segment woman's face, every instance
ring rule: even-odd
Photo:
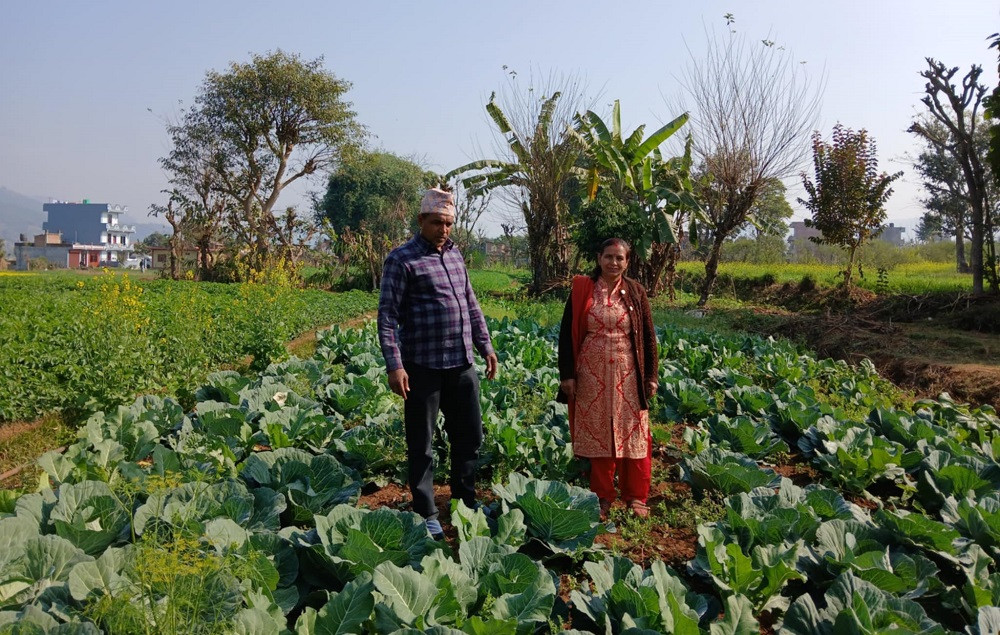
[[[599,259],[602,275],[613,277],[618,277],[623,275],[628,265],[628,256],[624,246],[618,244],[614,244],[605,248],[600,255]]]

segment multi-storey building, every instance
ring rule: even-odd
[[[133,255],[135,226],[122,223],[120,217],[129,210],[126,206],[91,202],[85,199],[82,203],[56,202],[43,204],[43,210],[49,215],[43,225],[43,233],[30,242],[24,239],[15,245],[15,252],[18,269],[28,269],[31,259],[43,257],[54,266],[71,268],[84,267],[117,266]]]

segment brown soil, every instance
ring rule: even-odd
[[[866,290],[856,289],[848,299],[838,290],[825,290],[809,294],[771,288],[767,300],[778,301],[782,306],[755,307],[752,313],[765,319],[737,319],[737,327],[767,335],[782,336],[802,341],[820,356],[846,360],[855,363],[869,358],[882,375],[919,398],[935,398],[945,392],[957,401],[977,406],[988,404],[1000,409],[1000,333],[992,332],[994,322],[984,318],[979,323],[986,332],[955,328],[954,324],[965,322],[971,310],[979,318],[991,314],[994,305],[1000,321],[1000,303],[988,301],[929,299],[883,299]],[[816,313],[790,313],[787,309],[809,309]]]
[[[920,397],[934,397],[947,392],[953,399],[978,405],[989,404],[1000,410],[1000,367],[981,364],[946,364],[918,358],[905,358],[879,355],[874,357],[873,361],[881,373],[896,384],[913,390]]]
[[[818,482],[820,475],[814,468],[806,464],[798,463],[792,463],[790,464],[767,466],[781,476],[790,479],[796,486],[804,486]]]

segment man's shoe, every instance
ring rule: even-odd
[[[493,510],[479,501],[474,501],[472,505],[466,504],[466,507],[474,513],[477,511],[481,510],[488,519],[493,519],[495,514]],[[452,499],[453,508],[457,501],[462,499]]]
[[[426,519],[425,524],[428,532],[433,540],[438,541],[442,541],[446,538],[441,525],[437,519]]]

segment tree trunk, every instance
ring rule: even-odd
[[[209,257],[211,244],[210,236],[201,238],[198,243],[200,266],[201,270],[199,278],[204,279],[208,276],[210,269],[210,264]]]
[[[666,288],[668,293],[668,297],[671,303],[676,302],[676,291],[675,287],[676,273],[676,265],[679,259],[680,251],[680,243],[669,245],[665,277]]]
[[[973,200],[971,252],[970,257],[969,264],[971,268],[973,277],[973,294],[977,296],[983,295],[984,291],[984,263],[983,259],[984,251],[984,224],[983,222],[984,212],[981,200]]]
[[[177,281],[180,277],[180,262],[181,258],[180,239],[176,229],[169,240],[170,252],[169,259],[171,278]]]
[[[716,231],[711,250],[705,264],[705,268],[706,276],[704,281],[700,298],[697,303],[697,307],[704,307],[707,303],[717,276],[717,271],[726,232]]]
[[[994,294],[1000,294],[1000,273],[998,273],[998,262],[996,250],[995,228],[993,215],[994,205],[993,201],[987,198],[984,205],[984,274],[990,285],[990,291]]]
[[[643,269],[644,277],[642,281],[650,296],[655,296],[661,291],[661,280],[665,269],[668,264],[671,244],[654,243],[651,247],[648,261]]]
[[[964,223],[960,222],[956,225],[955,233],[956,261],[957,273],[970,273],[969,265],[966,259],[965,248],[965,230]]]
[[[522,202],[524,216],[526,223],[530,266],[532,270],[532,292],[539,295],[553,280],[568,275],[568,264],[563,257],[560,242],[560,230],[557,212],[541,212],[536,202],[534,209],[535,213],[531,213],[531,208]]]
[[[179,231],[180,223],[174,211],[172,202],[168,202],[165,218],[172,229],[172,233],[168,241],[168,245],[170,249],[169,260],[170,274],[172,279],[176,280],[179,279],[180,251],[180,236]]]
[[[539,236],[534,232],[529,229],[528,236],[528,246],[530,265],[532,272],[532,281],[531,288],[533,293],[537,294],[541,292],[551,277],[547,255],[548,249],[548,242],[547,237]]]
[[[858,246],[856,245],[851,245],[849,252],[849,256],[848,265],[844,273],[844,287],[849,293],[856,253]]]

